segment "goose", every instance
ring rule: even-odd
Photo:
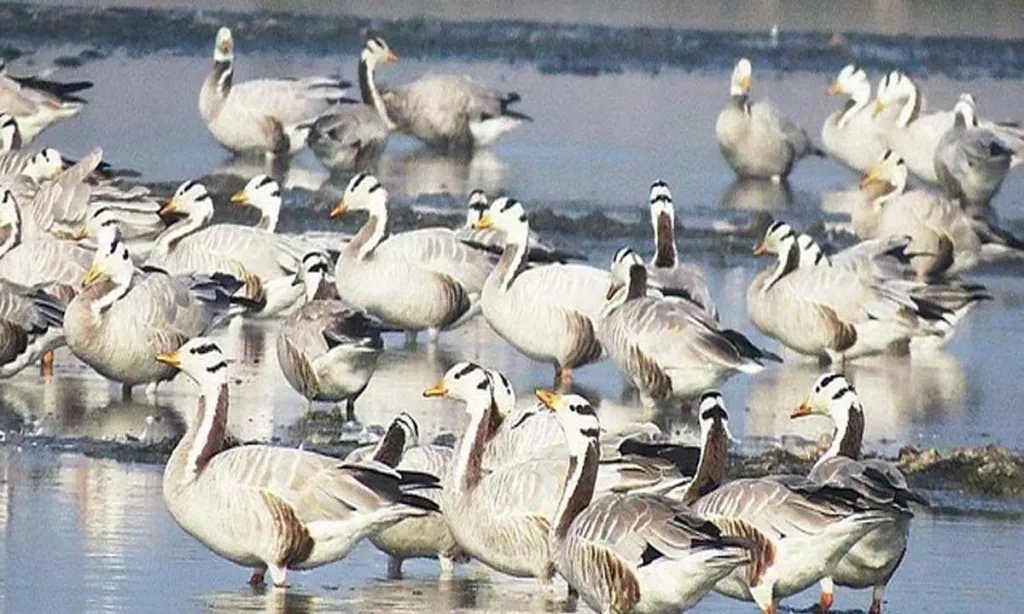
[[[93,87],[91,82],[80,82],[62,83],[34,77],[14,77],[0,70],[0,108],[17,120],[23,146],[31,143],[42,131],[59,122],[73,117],[79,113],[86,101],[74,94],[78,92]]]
[[[808,155],[824,156],[812,144],[805,131],[795,125],[769,100],[761,100],[753,103],[749,101],[752,67],[749,59],[741,58],[737,63],[732,74],[730,88],[730,101],[718,115],[715,127],[716,140],[725,160],[739,177],[768,178],[777,183],[789,175],[795,163]]]
[[[234,67],[234,43],[230,28],[223,27],[218,30],[216,37],[213,68],[202,84],[199,95],[199,111],[212,135],[223,147],[234,153],[286,153],[292,156],[304,147],[311,123],[332,109],[344,96],[349,83],[328,77],[312,77],[301,79],[261,79],[236,84],[233,79]]]
[[[825,151],[833,158],[857,172],[864,173],[878,160],[887,147],[878,132],[879,128],[870,107],[872,97],[871,84],[864,70],[853,64],[848,64],[839,73],[825,93],[830,96],[843,94],[848,97],[842,107],[828,116],[823,125],[821,135]]]
[[[347,422],[355,422],[354,403],[367,386],[376,368],[378,357],[383,347],[380,328],[359,309],[338,298],[334,285],[328,278],[330,261],[324,253],[310,252],[303,257],[296,282],[305,286],[305,303],[296,309],[281,325],[276,343],[278,361],[287,382],[308,401],[345,402]]]
[[[639,391],[643,407],[652,411],[656,403],[674,399],[690,401],[706,389],[719,385],[735,373],[755,374],[764,369],[764,359],[781,360],[777,356],[759,350],[744,336],[736,331],[719,329],[717,321],[688,306],[685,300],[653,297],[647,295],[647,269],[638,255],[626,247],[616,253],[612,263],[611,284],[608,291],[609,304],[597,327],[599,340],[614,363]]]
[[[463,244],[449,228],[426,228],[390,235],[388,227],[388,193],[376,178],[366,173],[359,173],[347,185],[342,201],[331,212],[331,218],[349,211],[367,211],[370,217],[354,238],[341,250],[335,274],[339,295],[387,324],[404,329],[413,340],[417,331],[427,329],[431,342],[436,341],[440,330],[457,327],[476,314],[481,290],[492,267],[489,257]]]
[[[213,200],[205,186],[197,181],[190,180],[181,184],[161,211],[161,216],[173,213],[185,214],[184,218],[173,224],[158,236],[146,263],[174,274],[200,273],[207,274],[221,273],[245,277],[247,284],[245,295],[248,299],[265,301],[265,307],[257,312],[262,317],[273,316],[292,306],[302,294],[301,287],[293,284],[294,276],[299,268],[299,259],[278,236],[266,229],[235,224],[218,224],[206,226],[214,214]],[[250,202],[257,197],[246,197]]]
[[[7,113],[0,112],[0,154],[5,154],[14,151],[19,151],[22,147],[22,139],[21,132],[15,117]]]
[[[851,547],[870,532],[891,523],[892,519],[885,513],[858,505],[857,498],[846,490],[816,483],[802,476],[784,475],[735,480],[724,483],[729,437],[727,411],[720,393],[708,390],[701,398],[698,405],[701,430],[702,452],[696,476],[680,499],[698,515],[709,518],[725,517],[739,520],[755,527],[766,537],[773,555],[765,568],[753,573],[743,567],[735,570],[716,585],[716,591],[735,599],[755,602],[765,614],[775,614],[777,601],[801,591],[833,573],[838,563]]]
[[[758,274],[749,286],[747,294],[747,313],[757,328],[797,352],[834,363],[882,352],[907,343],[915,336],[943,336],[955,323],[953,312],[930,300],[913,296],[903,279],[878,278],[872,270],[846,267],[799,267],[800,256],[795,234],[787,224],[775,221],[767,230],[763,239],[754,250],[755,254],[775,253],[778,257],[776,265]]]
[[[495,228],[477,228],[476,225],[489,208],[489,199],[482,189],[475,189],[469,193],[468,201],[467,218],[464,226],[455,231],[458,238],[469,245],[500,254],[504,247],[504,237],[502,232]],[[570,260],[587,260],[585,255],[561,250],[543,241],[532,229],[529,234],[530,239],[529,250],[527,257],[529,262],[538,264],[559,263],[563,264]]]
[[[130,398],[132,387],[137,384],[152,384],[175,377],[177,371],[152,359],[153,352],[174,350],[211,327],[217,319],[232,307],[230,298],[242,283],[227,275],[206,276],[197,274],[173,276],[159,270],[137,271],[116,225],[101,227],[100,242],[93,261],[82,282],[83,289],[67,306],[64,329],[68,347],[75,356],[105,377],[121,383],[123,395]]]
[[[840,561],[832,575],[822,581],[821,610],[826,612],[833,603],[833,583],[854,588],[873,588],[869,614],[881,614],[884,590],[902,561],[908,544],[910,522],[913,516],[909,503],[928,504],[922,496],[910,489],[903,474],[892,464],[879,459],[861,459],[861,447],[864,428],[864,412],[856,391],[846,378],[836,373],[826,373],[818,378],[809,397],[792,412],[791,418],[816,415],[830,416],[836,427],[830,447],[816,462],[809,475],[810,480],[853,490],[892,518],[892,522],[881,526],[858,541]]]
[[[65,302],[38,288],[31,289],[0,279],[0,379],[10,378],[45,355],[64,344],[63,320],[65,312]]]
[[[375,461],[345,462],[308,451],[262,445],[246,445],[221,451],[229,409],[228,362],[216,343],[199,336],[174,349],[155,354],[155,362],[183,372],[199,385],[200,395],[195,416],[168,461],[163,475],[163,496],[169,512],[181,528],[221,557],[254,570],[250,583],[261,584],[267,570],[275,586],[287,586],[287,571],[310,569],[344,558],[358,541],[405,518],[436,512],[437,506],[409,489],[437,482],[432,476],[404,474]]]
[[[332,170],[341,169],[367,168],[377,161],[385,149],[390,131],[395,127],[389,118],[380,93],[374,80],[375,68],[379,62],[392,64],[398,62],[398,57],[381,37],[371,37],[366,40],[360,55],[358,69],[361,103],[341,105],[335,110],[318,118],[313,124],[308,137],[310,147],[324,166]]]
[[[280,215],[282,201],[280,184],[267,174],[257,174],[250,179],[241,190],[231,196],[230,201],[234,204],[253,207],[259,211],[260,215],[256,228],[272,233],[276,230]]]
[[[487,213],[475,224],[479,228],[495,227],[505,233],[505,247],[500,260],[488,277],[481,296],[482,311],[488,323],[497,333],[519,351],[532,359],[554,364],[556,381],[565,387],[571,380],[571,369],[591,363],[601,358],[603,350],[597,337],[596,326],[600,319],[604,301],[600,290],[609,286],[609,276],[606,271],[578,264],[554,265],[526,269],[526,255],[529,249],[529,224],[523,206],[515,199],[501,197],[492,202]]]
[[[652,226],[654,231],[655,252],[647,271],[649,282],[666,296],[680,296],[694,303],[703,309],[709,318],[717,321],[718,313],[706,281],[701,271],[695,264],[679,263],[674,235],[675,225],[675,211],[671,193],[667,184],[662,180],[656,180],[650,187],[649,200]]]

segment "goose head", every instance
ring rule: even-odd
[[[4,190],[2,195],[0,195],[0,255],[5,254],[18,245],[20,241],[21,221],[19,208],[13,193],[9,190]]]
[[[728,425],[729,421],[728,413],[721,393],[716,390],[710,390],[703,393],[698,400],[698,419],[700,428],[702,449],[705,448],[710,437],[717,429],[721,429],[730,441],[736,441],[732,435]]]
[[[750,60],[746,58],[741,58],[735,66],[731,77],[730,88],[730,96],[748,96],[752,83],[752,66]]]
[[[753,253],[756,256],[771,254],[786,254],[796,242],[796,234],[790,225],[784,222],[776,221],[768,227],[763,238],[754,248]]]
[[[102,206],[93,210],[89,213],[86,225],[87,235],[92,237],[96,240],[98,244],[111,244],[113,234],[119,232],[119,223],[112,209],[106,206]]]
[[[404,448],[406,450],[419,444],[419,430],[417,421],[411,415],[406,412],[402,412],[393,420],[393,424],[401,428],[404,434],[405,445]]]
[[[482,416],[484,412],[490,409],[494,401],[494,388],[492,379],[488,371],[476,363],[466,362],[461,362],[452,366],[445,374],[441,381],[423,392],[424,397],[445,397],[466,402],[466,411],[473,417],[478,418]]]
[[[292,285],[303,284],[306,301],[314,300],[322,284],[329,283],[328,279],[330,268],[330,260],[325,253],[317,251],[305,253],[302,260]]]
[[[804,268],[813,267],[823,263],[830,265],[830,261],[815,240],[809,235],[805,233],[800,233],[796,238],[796,244],[799,254],[799,267]]]
[[[862,178],[859,183],[860,190],[881,191],[883,195],[897,195],[903,193],[907,185],[909,173],[904,160],[897,154],[891,150],[886,150]]]
[[[214,56],[214,62],[229,62],[233,60],[233,38],[231,30],[226,27],[221,27],[216,34]]]
[[[330,217],[336,217],[351,211],[368,211],[370,215],[380,218],[385,218],[388,194],[377,178],[367,173],[359,173],[350,180],[345,189],[342,199],[330,213]]]
[[[249,180],[242,190],[232,195],[231,202],[236,204],[252,206],[259,210],[261,214],[260,226],[271,231],[276,227],[282,203],[281,188],[277,181],[265,174],[260,174]]]
[[[474,189],[469,195],[467,207],[466,227],[473,227],[477,221],[481,219],[486,212],[489,205],[487,196],[482,189]]]
[[[810,394],[797,408],[793,410],[790,417],[795,418],[814,415],[831,417],[837,426],[842,431],[848,423],[852,411],[860,411],[860,404],[856,391],[850,383],[843,375],[836,373],[826,373],[816,380]]]
[[[38,183],[48,180],[53,180],[60,175],[64,167],[64,162],[62,157],[57,150],[50,148],[46,148],[35,154],[29,161],[22,173]]]
[[[569,450],[586,450],[588,446],[597,443],[600,437],[601,427],[595,410],[587,399],[577,394],[561,394],[543,389],[539,389],[534,392],[546,410],[552,412],[564,432]]]
[[[509,379],[502,373],[494,369],[490,369],[484,368],[491,380],[494,400],[499,413],[504,417],[508,417],[516,408],[516,397],[515,392]]]
[[[212,219],[214,212],[214,207],[212,198],[203,184],[192,180],[183,183],[177,188],[169,202],[158,212],[162,216],[174,213],[183,214],[189,219],[201,223],[205,223]]]
[[[965,127],[978,127],[976,102],[973,95],[969,93],[961,93],[957,102],[953,108],[954,114],[962,119]]]
[[[127,247],[121,239],[120,229],[115,222],[114,226],[102,226],[97,236],[97,247],[91,266],[82,281],[83,287],[88,287],[103,278],[110,279],[117,287],[126,287],[130,284],[134,270],[134,265]]]
[[[834,81],[830,84],[826,90],[826,94],[830,96],[844,94],[859,99],[858,93],[866,91],[869,98],[871,86],[865,70],[859,68],[854,64],[848,64],[840,71]]]
[[[216,343],[206,337],[198,337],[188,341],[176,350],[160,353],[154,358],[160,362],[172,366],[181,371],[194,381],[204,390],[217,390],[228,383],[228,359]]]
[[[22,145],[22,139],[20,130],[16,118],[7,113],[0,113],[0,152],[4,152],[21,149]]]
[[[658,235],[659,224],[667,224],[668,228],[674,228],[675,220],[674,206],[672,196],[667,183],[661,180],[656,180],[651,186],[649,193],[649,201],[651,217],[651,221],[655,234]]]
[[[527,215],[522,204],[515,199],[503,196],[496,199],[491,203],[488,209],[473,226],[477,228],[495,228],[505,233],[507,241],[520,245],[525,245],[529,235],[529,224]]]
[[[917,87],[910,77],[899,71],[892,71],[880,80],[876,94],[876,100],[872,115],[876,117],[882,113],[888,105],[901,104],[911,98],[917,98]]]
[[[367,38],[361,53],[361,59],[369,65],[373,66],[379,63],[396,64],[399,59],[396,53],[392,50],[384,39],[378,36]]]
[[[639,270],[643,270],[644,281],[646,286],[646,268],[640,256],[631,248],[623,247],[616,251],[612,259],[610,271],[611,279],[606,295],[606,299],[610,300],[614,297],[625,287],[629,287],[635,275],[641,274]]]

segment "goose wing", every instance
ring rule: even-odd
[[[232,224],[216,224],[182,238],[164,257],[154,259],[150,263],[173,271],[188,272],[195,271],[237,274],[237,267],[234,263],[240,264],[248,272],[254,274],[265,280],[275,279],[295,272],[300,265],[298,259],[288,250],[283,249],[277,236],[260,229]]]
[[[57,282],[74,287],[78,287],[93,259],[92,252],[69,241],[62,241],[46,237],[41,237],[18,245],[0,259],[0,276],[24,285]]]
[[[232,121],[249,120],[258,123],[265,117],[273,117],[286,126],[312,121],[324,113],[334,104],[344,98],[346,85],[341,81],[326,77],[311,77],[297,80],[271,79],[263,79],[243,82],[233,86],[221,113],[226,113],[238,119]]]
[[[810,140],[806,132],[787,118],[775,104],[767,99],[754,102],[750,107],[751,123],[766,133],[773,134],[787,142],[793,150],[795,156],[799,158],[810,152],[812,148]]]
[[[492,259],[478,250],[474,250],[460,241],[452,230],[439,228],[425,228],[395,235],[382,242],[375,252],[376,257],[392,259],[405,262],[409,265],[424,269],[453,278],[461,284],[470,292],[480,292],[493,266]]]
[[[510,300],[520,301],[524,304],[529,304],[544,296],[562,310],[575,312],[584,316],[596,323],[600,321],[602,312],[606,302],[605,294],[610,282],[610,275],[607,271],[583,265],[573,264],[560,265],[557,264],[530,269],[523,272],[516,278],[509,291]]]
[[[840,456],[818,462],[812,469],[808,477],[816,482],[851,490],[864,498],[869,505],[878,506],[894,505],[905,508],[910,500],[926,505],[926,500],[910,488],[904,475],[892,464],[878,459],[860,461]]]

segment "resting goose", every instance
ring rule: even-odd
[[[221,452],[229,410],[228,363],[217,344],[199,336],[178,348],[157,354],[154,362],[186,373],[201,389],[196,413],[164,468],[163,499],[178,525],[218,555],[254,570],[251,582],[260,585],[267,570],[275,586],[287,586],[287,571],[310,569],[344,558],[358,541],[405,518],[423,515],[438,508],[435,504],[408,491],[414,487],[437,482],[430,476],[403,474],[375,461],[351,463],[303,450],[261,445],[244,445]]]
[[[173,213],[184,214],[184,218],[173,224],[158,236],[147,263],[174,274],[200,273],[207,274],[221,273],[243,277],[246,282],[245,296],[254,301],[265,301],[265,305],[257,314],[264,317],[275,315],[292,306],[302,294],[302,288],[293,284],[294,276],[299,268],[299,257],[276,235],[268,229],[232,224],[207,225],[214,213],[213,201],[205,186],[195,181],[186,181],[178,187],[170,201],[161,211],[162,216]]]
[[[824,148],[829,155],[853,170],[863,173],[867,171],[879,158],[886,149],[885,143],[879,134],[879,127],[873,116],[870,106],[872,96],[870,82],[864,70],[853,64],[849,64],[843,68],[825,92],[829,96],[842,94],[848,97],[841,108],[828,116],[823,125],[821,135]]]
[[[549,531],[554,567],[595,611],[623,613],[675,613],[693,606],[714,589],[716,583],[741,566],[766,567],[775,555],[767,537],[742,521],[725,520],[720,527],[713,518],[698,517],[682,502],[651,494],[610,494],[594,498],[600,453],[599,436],[601,430],[594,408],[583,397],[538,390],[536,395],[557,418],[563,428],[569,449],[570,466]],[[739,533],[742,537],[729,537],[730,532]],[[755,572],[753,584],[760,580]]]
[[[475,315],[481,291],[493,264],[488,256],[463,244],[449,228],[425,228],[397,234],[388,233],[388,194],[376,177],[361,172],[348,183],[342,201],[331,211],[331,218],[349,211],[367,211],[370,217],[354,238],[342,248],[335,271],[336,283],[340,296],[388,324],[404,329],[414,338],[416,332],[426,329],[432,342],[436,341],[439,331],[457,326]]]
[[[475,189],[469,194],[466,224],[455,231],[458,238],[469,245],[500,254],[504,247],[504,234],[496,228],[480,228],[476,227],[477,222],[482,218],[489,208],[489,201],[483,190]],[[532,229],[529,234],[530,239],[528,257],[530,263],[546,264],[551,263],[564,263],[570,260],[587,260],[584,255],[560,250],[542,240]]]
[[[571,379],[571,369],[591,363],[601,358],[603,351],[596,332],[604,302],[602,289],[608,287],[610,277],[606,271],[578,264],[554,265],[527,269],[525,257],[529,249],[529,225],[524,208],[518,201],[502,196],[494,201],[476,226],[480,228],[494,227],[505,233],[505,247],[500,260],[488,277],[481,298],[481,305],[484,316],[492,328],[516,349],[532,359],[554,364],[556,378],[561,385],[568,385]]]
[[[607,294],[609,302],[597,328],[600,341],[617,367],[639,391],[643,408],[653,410],[657,402],[672,400],[690,401],[704,390],[719,385],[732,375],[740,372],[754,374],[764,369],[764,359],[780,360],[777,356],[761,351],[739,332],[719,328],[717,321],[694,309],[685,299],[652,297],[647,294],[647,268],[632,250],[625,248],[616,252],[612,265],[611,283]]]
[[[701,429],[702,451],[697,474],[682,498],[696,514],[710,518],[726,517],[754,525],[767,540],[773,554],[766,566],[755,574],[744,568],[737,569],[717,584],[716,591],[735,599],[756,602],[764,614],[775,614],[777,601],[801,591],[833,573],[842,557],[865,535],[892,522],[889,516],[876,510],[859,506],[856,497],[844,489],[818,484],[801,476],[779,475],[750,479],[742,479],[724,483],[729,438],[727,413],[721,395],[716,391],[709,391],[702,396],[698,406]]]
[[[254,152],[293,155],[303,148],[312,122],[332,109],[335,104],[342,100],[349,83],[328,77],[310,77],[302,79],[261,79],[234,84],[234,46],[231,30],[223,26],[217,31],[212,72],[204,80],[199,95],[199,111],[212,135],[225,148],[234,153]]]
[[[74,93],[93,87],[91,82],[79,82],[63,83],[45,80],[35,77],[14,77],[0,70],[0,108],[12,116],[18,121],[23,146],[31,143],[42,131],[59,122],[73,117],[79,113],[84,105],[85,101]]]
[[[345,402],[346,421],[355,421],[354,403],[365,389],[376,368],[378,356],[383,347],[380,327],[354,306],[338,298],[334,285],[328,277],[330,262],[326,255],[313,251],[303,257],[300,270],[296,277],[296,283],[304,285],[305,303],[299,307],[282,323],[276,340],[278,362],[287,382],[308,401]]]
[[[796,163],[808,154],[823,155],[812,144],[805,131],[795,125],[768,99],[750,103],[749,96],[752,68],[749,59],[742,58],[737,63],[732,74],[730,86],[730,101],[717,117],[715,128],[716,139],[725,160],[739,177],[768,178],[777,182],[787,177]]]
[[[374,79],[375,68],[379,62],[392,64],[398,62],[398,57],[381,37],[372,37],[367,39],[361,52],[358,69],[361,103],[341,105],[316,120],[313,124],[308,137],[309,145],[324,166],[330,169],[346,170],[367,168],[378,160],[385,149],[390,131],[394,128]]]
[[[675,211],[671,193],[665,181],[657,180],[651,185],[649,199],[652,226],[654,230],[655,253],[648,267],[649,283],[667,296],[681,296],[702,308],[709,318],[717,321],[718,313],[706,281],[701,271],[695,264],[679,263],[674,235],[675,225]]]
[[[132,386],[143,383],[149,384],[171,379],[176,375],[175,369],[152,359],[153,352],[174,351],[189,339],[207,331],[230,307],[230,297],[240,287],[241,281],[226,275],[205,276],[196,274],[173,276],[161,271],[137,272],[116,224],[102,227],[93,263],[82,282],[83,289],[67,307],[64,327],[68,346],[75,356],[107,378],[121,383],[124,396],[130,397]]]
[[[889,515],[892,521],[869,533],[854,545],[840,561],[832,575],[822,581],[821,610],[826,612],[833,603],[832,583],[855,588],[873,588],[869,614],[881,614],[885,588],[903,559],[908,543],[910,522],[913,516],[909,506],[910,502],[927,505],[927,501],[909,487],[903,474],[892,464],[879,459],[861,460],[861,447],[864,428],[864,412],[856,392],[846,378],[836,373],[827,373],[818,378],[809,397],[793,411],[791,418],[815,415],[829,416],[836,425],[831,445],[815,464],[808,477],[813,481],[855,491],[865,502]]]

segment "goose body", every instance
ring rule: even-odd
[[[878,131],[878,124],[872,115],[871,100],[871,85],[865,72],[852,64],[845,67],[825,92],[830,95],[844,94],[849,97],[842,107],[829,115],[823,125],[821,135],[824,149],[832,157],[857,172],[864,173],[880,158],[886,148],[885,143]]]
[[[63,345],[65,340],[62,328],[65,304],[57,298],[38,290],[31,291],[0,278],[0,378],[8,378],[18,373],[25,367],[38,361],[43,354]]]
[[[73,94],[93,86],[91,82],[62,83],[33,77],[14,77],[0,70],[0,108],[15,118],[19,124],[21,145],[30,144],[42,131],[59,122],[73,117],[79,113],[84,106],[85,100]]]

